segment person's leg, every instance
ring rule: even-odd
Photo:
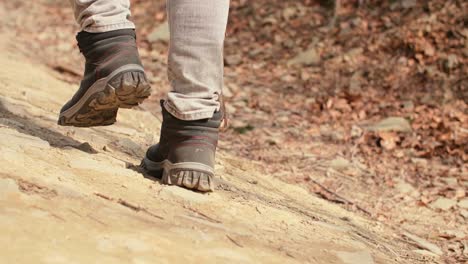
[[[104,32],[121,29],[134,29],[135,27],[133,23],[129,20],[130,14],[130,0],[69,0],[74,12],[75,18],[82,31],[93,33]]]
[[[82,30],[77,35],[78,45],[86,60],[84,76],[79,88],[71,100],[64,105],[60,112],[58,125],[77,126],[86,127],[113,124],[116,120],[118,108],[130,108],[140,103],[150,95],[150,87],[147,81],[138,53],[136,45],[136,37],[133,23],[128,20],[130,13],[128,0],[70,0],[75,12],[76,19]]]
[[[194,120],[212,117],[213,113],[220,108],[219,100],[222,92],[223,80],[223,47],[229,8],[229,0],[168,0],[168,13],[170,33],[170,41],[168,65],[168,74],[172,90],[168,95],[164,106],[174,116],[183,120]]]
[[[170,45],[168,74],[172,90],[168,95],[168,99],[161,103],[163,114],[163,120],[160,139],[159,143],[149,148],[143,161],[142,165],[147,171],[160,174],[163,183],[176,185],[199,191],[213,191],[214,187],[213,181],[214,173],[215,154],[218,140],[219,128],[225,115],[223,106],[221,108],[223,77],[223,47],[229,7],[229,0],[168,0],[168,8],[170,31]]]

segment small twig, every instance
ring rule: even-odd
[[[197,210],[192,208],[187,208],[191,211],[207,219],[208,221],[220,224],[221,222],[222,224],[222,222],[207,215]]]
[[[95,195],[101,198],[111,201],[113,201],[113,198],[111,198],[103,194],[99,193],[94,193]]]
[[[135,205],[128,202],[122,199],[120,199],[119,198],[118,203],[124,206],[137,212],[143,212],[152,216],[159,219],[163,220],[165,219],[161,216],[155,214],[151,212],[147,209],[138,205]]]
[[[225,236],[233,243],[239,247],[243,248],[243,246],[235,240],[228,235]]]
[[[258,213],[261,214],[262,214],[262,213],[257,206],[255,208]]]
[[[118,199],[117,202],[117,203],[130,209],[136,212],[143,212],[149,215],[159,219],[164,220],[164,218],[151,212],[146,208],[142,207],[141,206],[132,204],[122,199]],[[103,194],[99,193],[96,192],[95,195],[101,198],[105,199],[109,201],[115,201],[115,199],[107,196]]]
[[[89,214],[86,216],[98,223],[102,225],[107,226],[107,224],[105,222],[101,221],[98,219]]]
[[[159,219],[162,220],[163,220],[165,219],[161,216],[155,214],[151,212],[147,209],[146,208],[142,208],[141,210],[149,215]]]
[[[137,212],[142,211],[142,208],[140,206],[136,205],[134,205],[124,200],[120,199],[119,198],[118,203],[133,210]]]
[[[346,198],[332,191],[321,184],[315,180],[310,177],[309,178],[311,182],[312,182],[321,188],[326,192],[329,194],[331,194],[340,200],[337,201],[340,202],[350,205],[351,205],[355,207],[359,210],[369,215],[370,216],[372,216],[372,214],[367,210]],[[323,197],[325,198],[332,201],[331,199],[328,199],[328,197]]]

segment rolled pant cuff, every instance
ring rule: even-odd
[[[99,33],[117,30],[124,29],[135,29],[135,25],[131,22],[123,22],[121,23],[114,24],[108,25],[96,26],[92,26],[83,28],[83,32],[84,31],[91,33]]]
[[[212,107],[214,108],[209,110],[204,110],[192,111],[188,113],[182,113],[176,109],[176,108],[166,101],[165,101],[163,105],[166,110],[172,115],[177,118],[181,120],[189,121],[205,119],[208,119],[213,117],[215,110],[216,112],[216,107]]]

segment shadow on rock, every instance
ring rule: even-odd
[[[46,141],[53,147],[60,148],[72,147],[87,153],[96,154],[97,152],[90,144],[86,142],[82,143],[70,137],[61,134],[46,127],[40,125],[35,122],[31,119],[26,117],[23,117],[12,112],[7,108],[0,98],[0,124],[8,127],[16,129],[18,132],[36,137]]]
[[[128,162],[126,162],[126,168],[134,171],[143,175],[144,177],[144,178],[158,182],[162,182],[161,181],[162,176],[161,173],[150,173],[144,169],[141,165],[136,165],[132,163]]]

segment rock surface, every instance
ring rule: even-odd
[[[293,58],[288,61],[288,65],[297,65],[312,66],[317,65],[321,62],[321,58],[315,48],[311,48],[309,49],[304,51],[298,54]]]

